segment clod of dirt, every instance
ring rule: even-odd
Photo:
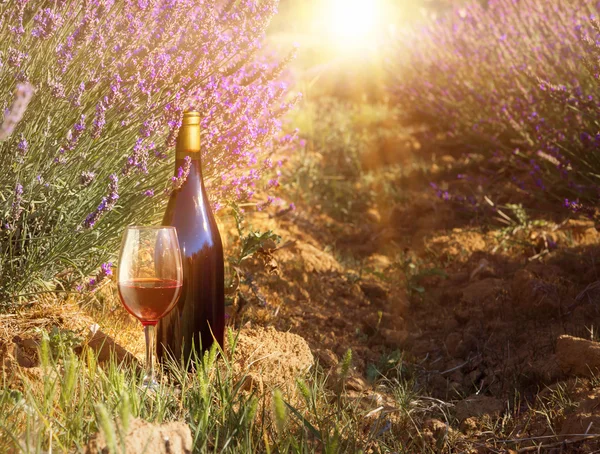
[[[468,304],[475,304],[483,302],[491,302],[500,291],[504,288],[505,284],[502,279],[488,278],[474,282],[462,290],[462,300]]]
[[[427,445],[432,446],[441,447],[445,445],[447,441],[449,435],[452,431],[452,428],[447,424],[437,419],[429,419],[424,422],[422,429],[422,435]]]
[[[438,236],[432,239],[429,247],[434,248],[440,256],[455,259],[458,257],[467,257],[478,251],[484,251],[486,247],[486,240],[485,236],[477,232],[464,230],[456,227],[448,236]]]
[[[590,377],[599,373],[600,369],[600,343],[589,341],[585,339],[578,338],[567,335],[563,335],[558,338],[556,346],[556,355],[558,363],[562,371],[566,374]]]
[[[336,259],[330,254],[319,249],[311,244],[300,241],[296,241],[291,247],[285,248],[280,248],[274,251],[274,254],[277,259],[301,264],[304,271],[309,273],[313,272],[317,272],[321,273],[334,271],[341,272],[342,268]]]
[[[504,411],[506,406],[503,401],[490,396],[478,395],[473,395],[457,403],[455,409],[456,418],[460,421],[464,421],[468,418],[475,417],[480,417],[486,415],[493,417],[497,417]]]
[[[86,347],[91,349],[98,354],[98,361],[101,363],[108,361],[112,358],[114,358],[118,364],[122,363],[139,365],[137,358],[116,342],[112,337],[97,329],[92,329],[91,336],[84,344],[75,348],[75,352],[78,354],[82,353]]]
[[[523,309],[534,309],[532,310],[546,309],[552,311],[560,308],[560,299],[557,288],[552,284],[544,281],[535,277],[531,271],[522,268],[515,273],[511,286],[512,295],[514,304]]]
[[[325,368],[330,368],[338,366],[339,361],[337,356],[334,352],[329,349],[323,348],[325,349],[318,349],[314,351],[314,353],[318,360],[320,365]]]
[[[401,346],[405,344],[409,337],[408,331],[401,329],[390,329],[382,328],[380,331],[381,335],[383,338],[385,345],[391,348],[396,348]]]
[[[16,365],[26,368],[31,368],[39,365],[39,357],[38,353],[39,343],[39,339],[29,338],[22,338],[19,336],[14,336],[12,344],[7,344],[6,349],[7,354],[5,360],[9,362],[12,360],[16,361]]]
[[[299,375],[305,373],[312,367],[314,360],[311,350],[303,338],[295,334],[279,331],[270,326],[269,328],[249,328],[241,330],[238,337],[233,363],[237,372],[241,374],[252,374],[253,385],[259,388],[263,386],[270,388],[278,387],[284,390],[295,388],[295,378]]]
[[[124,444],[122,444],[120,437],[116,436],[118,445],[116,451],[130,454],[188,454],[192,452],[192,436],[189,427],[184,422],[172,422],[158,425],[149,423],[139,419],[132,419],[129,424],[129,429],[124,437]],[[86,448],[85,454],[100,454],[109,453],[105,435],[101,432],[93,436]]]
[[[372,299],[376,299],[383,300],[387,299],[388,293],[386,289],[379,284],[375,282],[363,282],[360,284],[360,288],[367,298]]]
[[[573,434],[596,433],[600,430],[600,390],[595,389],[588,394],[586,398],[579,403],[575,412],[567,416],[561,428],[560,434],[571,439]]]

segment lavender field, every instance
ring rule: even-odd
[[[0,452],[169,453],[600,453],[600,338],[600,211],[600,3],[590,0],[278,0],[12,0],[0,2],[0,120],[0,336]],[[159,363],[157,388],[145,387],[144,340],[140,323],[123,306],[118,288],[120,238],[128,225],[161,225],[167,202],[188,180],[193,162],[175,150],[185,112],[200,113],[202,175],[225,249],[225,341],[194,357],[191,369],[177,360]]]

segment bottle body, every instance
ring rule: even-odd
[[[178,158],[176,162],[176,169],[184,166],[183,155],[191,156],[191,165],[186,180],[170,197],[162,224],[176,227],[182,255],[183,269],[183,284],[181,296],[176,306],[169,314],[159,321],[157,328],[157,354],[159,361],[164,362],[169,358],[179,361],[183,359],[187,365],[194,352],[197,358],[201,358],[203,351],[210,349],[214,340],[223,346],[224,324],[224,263],[222,242],[203,182],[199,150],[183,151],[179,139],[189,133],[180,131],[178,142]],[[198,124],[197,129],[198,138],[200,133]],[[184,118],[182,129],[186,127]]]

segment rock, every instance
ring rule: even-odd
[[[301,337],[292,333],[278,331],[272,327],[266,328],[244,328],[238,334],[236,347],[232,363],[236,373],[241,374],[253,374],[260,378],[266,389],[279,388],[283,391],[295,389],[295,379],[309,370],[314,363],[314,358],[306,341]],[[226,347],[225,351],[230,350]]]
[[[486,278],[472,283],[464,289],[462,291],[462,299],[465,303],[473,305],[476,304],[494,299],[499,292],[505,287],[505,283],[502,279],[490,278]]]
[[[406,330],[396,329],[389,329],[381,328],[380,332],[387,347],[395,348],[399,347],[405,343],[409,336],[409,334]]]
[[[129,454],[191,454],[193,445],[191,432],[187,424],[180,422],[173,422],[161,424],[151,424],[139,419],[132,419],[129,424],[129,429],[127,433],[124,437],[124,444],[121,438],[117,435],[117,448],[118,452],[125,452]],[[109,453],[105,435],[101,432],[92,437],[84,452],[87,454],[100,454]]]
[[[522,268],[515,273],[511,286],[511,291],[513,299],[513,304],[523,309],[536,310],[542,309],[555,310],[560,307],[560,298],[556,286],[540,279],[536,278],[532,272]]]
[[[446,338],[445,343],[448,354],[453,357],[457,357],[459,352],[459,347],[462,342],[462,338],[461,334],[457,332],[454,332],[449,334]]]
[[[493,417],[498,417],[504,410],[506,405],[503,401],[490,396],[478,395],[473,395],[457,403],[455,409],[456,418],[460,421],[464,421],[468,418],[475,417],[480,417],[486,415]]]
[[[597,375],[600,371],[600,343],[594,342],[584,339],[574,337],[567,335],[563,335],[558,338],[556,346],[556,359],[560,368],[565,374],[590,377]]]

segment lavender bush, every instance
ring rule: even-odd
[[[600,159],[596,156],[600,145],[600,86],[599,82],[600,30],[594,23],[600,4],[593,0],[491,0],[486,4],[476,3],[457,10],[450,16],[432,23],[415,33],[401,37],[393,69],[395,98],[409,120],[429,123],[433,134],[444,137],[447,145],[485,154],[507,170],[514,184],[530,194],[547,197],[559,204],[592,216],[595,210],[589,206],[595,204],[600,194]]]
[[[197,108],[203,116],[204,175],[215,204],[250,198],[262,173],[272,166],[269,155],[290,143],[290,137],[282,136],[280,117],[292,106],[280,76],[290,56],[277,61],[264,57],[260,47],[265,29],[276,10],[277,0],[85,0],[13,0],[0,4],[0,103],[6,114],[0,128],[0,153],[3,162],[0,177],[0,304],[7,304],[39,284],[52,289],[69,288],[108,259],[125,224],[155,222],[162,211],[162,203],[180,179],[172,178],[173,148],[184,108]],[[99,274],[108,274],[111,268],[105,264]]]

